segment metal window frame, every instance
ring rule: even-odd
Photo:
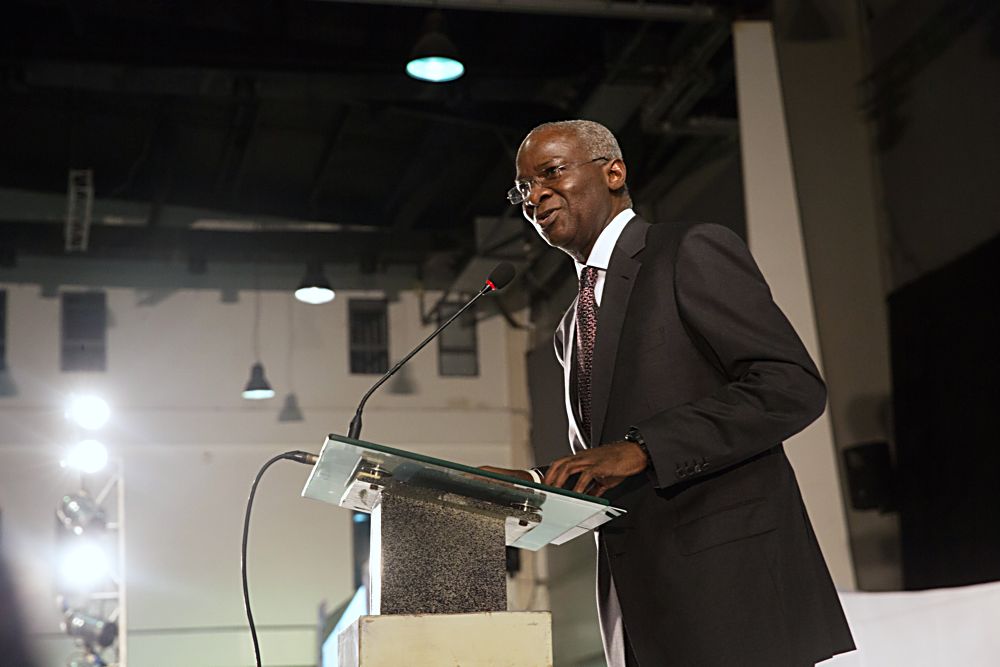
[[[351,375],[381,375],[389,369],[389,331],[388,300],[384,298],[353,298],[348,301],[348,369]],[[356,317],[359,313],[366,311],[371,313],[380,312],[384,322],[384,339],[383,344],[356,343],[354,337]],[[385,365],[381,370],[356,370],[354,364],[355,352],[376,354],[384,353]]]
[[[471,346],[449,345],[447,337],[449,329],[443,330],[438,339],[438,376],[443,377],[480,377],[480,371],[478,337],[478,320],[476,316],[475,305],[471,310],[451,326],[469,326],[472,330],[472,341]],[[444,361],[449,355],[470,355],[474,362],[474,373],[455,373],[445,372]],[[465,302],[452,302],[439,302],[435,308],[438,324],[442,323],[456,311],[463,306]]]
[[[107,370],[107,353],[108,349],[107,334],[107,296],[104,290],[92,290],[83,292],[61,292],[60,297],[60,371],[65,372],[103,372]],[[82,304],[84,297],[101,297],[94,303],[100,303],[101,315],[103,319],[99,337],[94,337],[75,335],[68,331],[67,310],[69,300],[79,299]],[[69,348],[84,344],[85,349],[89,349],[89,353],[78,358],[90,358],[93,363],[81,364],[75,361],[70,365],[70,360],[76,358],[75,353],[68,353]]]
[[[7,333],[8,293],[6,289],[0,289],[0,371],[6,371],[8,367],[7,362]]]

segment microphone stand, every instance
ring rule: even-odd
[[[444,329],[476,302],[482,296],[496,289],[492,282],[488,280],[480,292],[441,325],[410,352],[399,361],[372,386],[362,398],[358,406],[355,414],[349,425],[348,437],[352,439],[358,439],[362,428],[362,412],[368,398],[412,357],[424,347]]]

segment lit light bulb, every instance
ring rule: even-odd
[[[64,553],[60,567],[60,574],[65,583],[75,588],[82,589],[90,588],[99,583],[110,574],[110,568],[108,558],[104,551],[96,544],[92,542],[80,542],[72,546]]]
[[[331,301],[335,298],[335,291],[327,287],[317,286],[305,286],[297,289],[294,294],[297,300],[308,304],[317,305],[327,303]]]
[[[66,413],[67,418],[76,423],[83,428],[89,430],[99,429],[105,425],[110,417],[110,409],[107,403],[99,397],[90,395],[72,397]]]
[[[97,440],[87,439],[78,443],[71,448],[62,463],[66,467],[70,467],[85,473],[94,473],[104,468],[108,460],[107,448]]]
[[[462,76],[464,72],[464,65],[459,61],[451,58],[438,56],[431,56],[411,60],[406,67],[407,74],[416,79],[436,83],[452,81]]]

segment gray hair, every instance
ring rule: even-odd
[[[533,128],[526,137],[537,132],[548,130],[568,131],[574,135],[592,158],[605,157],[611,160],[622,158],[622,153],[617,140],[612,132],[606,127],[598,122],[586,120],[567,120],[544,123]]]

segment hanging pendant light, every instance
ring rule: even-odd
[[[283,407],[279,413],[278,422],[290,422],[303,421],[304,417],[298,403],[297,395],[293,392],[286,395]]]
[[[406,68],[407,73],[413,78],[434,83],[440,83],[454,80],[462,76],[465,68],[459,58],[458,49],[445,32],[445,23],[443,14],[437,9],[429,13],[425,21],[424,32],[415,45]]]
[[[255,400],[268,399],[273,397],[275,393],[266,378],[262,363],[256,362],[252,366],[249,380],[242,394],[243,398],[251,400]]]
[[[315,305],[327,303],[335,299],[335,293],[324,273],[321,262],[316,261],[308,263],[305,275],[295,293],[295,297],[298,301]]]
[[[290,297],[287,301],[288,331],[288,339],[286,365],[289,390],[285,397],[283,405],[278,415],[278,422],[293,422],[304,421],[304,417],[299,405],[294,386],[294,369],[295,333],[295,314],[294,303]]]
[[[242,393],[243,399],[255,400],[268,399],[273,397],[275,393],[266,378],[263,365],[260,360],[259,330],[260,322],[261,300],[257,274],[255,266],[254,316],[252,340],[255,361],[251,368],[250,377]]]

